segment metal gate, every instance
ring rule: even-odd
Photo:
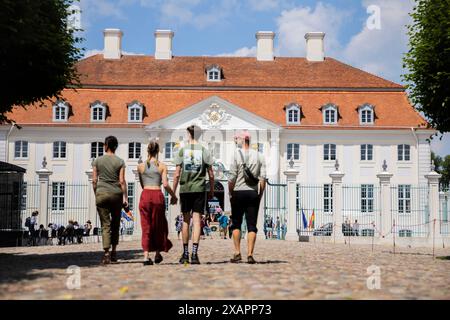
[[[266,188],[264,206],[264,231],[266,239],[284,240],[287,232],[287,184],[281,183],[272,183],[268,182]]]

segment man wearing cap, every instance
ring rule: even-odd
[[[266,168],[263,156],[255,150],[250,149],[250,142],[251,138],[248,131],[242,131],[235,137],[236,147],[229,171],[229,191],[232,210],[231,221],[232,219],[232,233],[235,250],[234,254],[230,261],[233,263],[239,263],[242,259],[240,251],[241,227],[243,220],[243,216],[245,213],[247,227],[248,251],[247,259],[248,263],[252,264],[256,263],[253,254],[256,239],[257,229],[257,220],[260,202],[265,189],[266,175]]]

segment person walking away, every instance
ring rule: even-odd
[[[244,131],[236,136],[237,149],[234,153],[229,172],[229,190],[232,213],[231,217],[232,221],[233,239],[235,252],[231,262],[236,263],[242,260],[240,251],[241,233],[241,229],[244,213],[246,218],[247,228],[247,239],[248,243],[247,262],[251,264],[257,263],[253,257],[257,231],[257,219],[260,203],[265,189],[266,177],[266,170],[264,157],[255,150],[250,149],[250,135],[248,131]]]
[[[100,264],[106,265],[117,261],[117,246],[119,242],[119,233],[121,213],[122,207],[128,207],[127,198],[127,188],[125,178],[125,164],[124,160],[114,154],[118,146],[118,141],[116,137],[112,136],[107,136],[104,144],[105,154],[95,159],[93,165],[93,187],[96,197],[96,204],[101,224],[102,234],[102,241],[104,253]]]
[[[214,195],[214,176],[212,168],[213,160],[209,151],[198,143],[201,133],[200,126],[192,125],[187,128],[188,138],[188,143],[176,153],[174,161],[176,165],[176,170],[174,175],[173,188],[175,193],[180,182],[180,193],[181,211],[184,215],[182,232],[183,244],[183,253],[179,261],[182,264],[189,263],[189,252],[188,248],[189,238],[189,224],[192,216],[193,228],[192,240],[193,240],[191,260],[191,264],[200,264],[198,256],[198,251],[200,236],[200,219],[205,210],[206,203],[205,196],[205,178],[208,171],[210,191],[209,189],[208,199],[212,199]]]
[[[282,240],[286,240],[287,226],[287,221],[285,218],[281,227],[282,239]]]
[[[148,158],[146,162],[138,165],[138,169],[140,181],[143,191],[141,195],[139,206],[141,219],[142,239],[142,246],[144,253],[144,265],[152,265],[153,261],[149,257],[149,252],[155,252],[154,262],[159,265],[163,260],[162,251],[167,252],[173,247],[172,243],[168,238],[168,222],[165,215],[166,209],[165,199],[161,189],[161,184],[171,197],[171,204],[176,204],[178,199],[169,184],[167,174],[167,166],[158,160],[159,148],[159,144],[155,141],[151,141],[148,146]]]
[[[355,236],[359,236],[359,225],[358,220],[355,220],[354,225],[353,223],[353,228],[354,234]]]
[[[218,220],[220,229],[220,237],[222,232],[223,232],[223,235],[224,239],[227,239],[226,235],[227,235],[228,224],[229,220],[228,215],[227,217],[225,213],[223,213],[219,218]]]

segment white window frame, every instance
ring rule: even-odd
[[[57,103],[53,105],[53,122],[67,122],[68,120],[69,106],[67,102],[62,101],[58,101]],[[62,109],[63,113],[59,113],[59,119],[57,118],[58,110],[61,109]],[[63,114],[63,118],[62,116]]]
[[[51,203],[52,212],[63,212],[65,209],[65,204],[66,186],[65,182],[52,182],[52,205]]]
[[[398,199],[398,213],[401,214],[411,214],[412,210],[411,209],[411,185],[405,185],[398,185],[398,195],[397,193]]]
[[[95,102],[91,104],[91,122],[105,122],[106,120],[106,115],[107,109],[105,104],[99,101],[95,101]],[[95,110],[96,110],[100,108],[102,116],[101,119],[94,119]]]
[[[221,70],[220,68],[216,66],[213,66],[207,69],[207,81],[210,82],[220,82],[221,80]],[[215,74],[217,73],[217,80],[215,76],[211,76]]]
[[[362,184],[361,187],[361,207],[360,209],[361,213],[374,213],[374,185],[372,184]]]
[[[372,144],[361,144],[360,147],[360,161],[373,161],[374,157],[374,149]],[[371,157],[369,160],[369,155],[371,155]],[[369,151],[370,149],[370,153]]]
[[[264,153],[264,143],[257,143],[256,148],[256,150],[260,153]]]
[[[101,156],[104,155],[104,144],[103,142],[93,141],[95,142],[91,142],[91,149],[90,151],[91,159],[93,159]],[[93,156],[93,150],[95,144],[95,156]]]
[[[290,161],[292,156],[294,161],[299,161],[300,159],[300,144],[298,143],[288,143],[286,146],[286,159],[288,162]],[[296,150],[297,148],[297,153],[296,152],[295,148]],[[297,155],[297,158],[296,156]]]
[[[135,187],[135,183],[133,182],[129,183],[127,183],[127,199],[129,207],[129,209],[133,211],[134,209],[134,202],[136,193]]]
[[[166,160],[172,160],[174,157],[174,152],[176,144],[176,142],[169,141],[171,142],[166,142],[164,146],[165,146],[164,151],[164,155]]]
[[[332,104],[327,104],[322,108],[323,116],[323,123],[327,125],[330,124],[337,124],[338,122],[338,110],[336,105]],[[330,112],[330,114],[333,114],[334,120],[335,121],[327,121],[327,113]],[[330,117],[331,119],[331,116]]]
[[[337,157],[337,145],[335,144],[329,143],[323,145],[323,160],[326,161],[335,161]],[[332,151],[334,148],[334,158],[331,156],[333,156],[333,152]],[[327,150],[327,145],[328,147],[328,153]]]
[[[142,153],[142,146],[141,142],[129,142],[128,145],[128,159],[131,160],[137,160],[141,157]]]
[[[333,214],[333,185],[331,184],[324,184],[323,187],[323,210],[324,214]]]
[[[397,161],[404,162],[410,162],[411,160],[411,145],[405,144],[401,144],[397,145]],[[408,158],[406,157],[407,155],[408,157]]]
[[[58,160],[66,160],[67,158],[67,142],[63,141],[54,141],[52,151],[53,159]],[[61,156],[62,152],[62,147],[64,144],[64,157]],[[57,155],[55,158],[55,148],[57,148]],[[58,144],[58,148],[57,146]]]
[[[360,123],[362,125],[373,125],[374,123],[374,116],[375,118],[374,112],[374,108],[373,106],[369,104],[364,104],[366,105],[362,105],[359,109],[359,113]],[[364,118],[363,115],[364,113],[368,113],[368,114],[370,117],[370,119],[367,119],[367,114]]]
[[[143,120],[143,112],[144,106],[140,103],[136,101],[131,102],[133,103],[128,104],[128,122],[133,123],[141,123]],[[137,111],[138,118],[132,119],[132,115],[134,111]]]
[[[29,158],[29,145],[28,141],[22,140],[18,140],[14,142],[14,159],[21,160],[25,160]],[[18,151],[17,149],[19,145],[19,149]],[[17,150],[19,153],[17,156]],[[26,146],[26,148],[23,147]],[[23,154],[26,153],[25,155]]]
[[[301,122],[301,107],[297,104],[291,104],[286,107],[286,124],[289,125],[299,125]]]

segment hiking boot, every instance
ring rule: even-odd
[[[253,257],[254,256],[248,256],[248,264],[256,264],[257,263]]]
[[[234,254],[233,258],[230,259],[230,262],[233,263],[237,263],[241,261],[242,261],[242,259],[241,254]]]
[[[189,264],[189,255],[187,255],[183,253],[183,254],[180,259],[179,262],[181,264]]]
[[[191,256],[191,264],[200,264],[200,262],[197,254],[194,255],[193,253]]]
[[[158,264],[162,262],[163,260],[163,258],[161,254],[159,253],[157,254],[155,254],[155,259],[154,259],[156,264]]]

